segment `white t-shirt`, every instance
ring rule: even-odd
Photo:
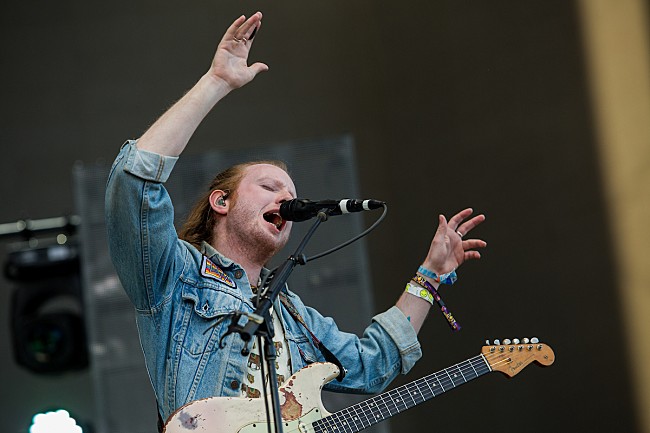
[[[274,308],[271,308],[271,313],[275,335],[273,339],[276,351],[276,360],[275,364],[279,387],[287,380],[291,374],[291,362],[288,350],[288,346],[281,320]],[[248,361],[246,377],[242,380],[241,391],[242,397],[253,398],[259,398],[263,389],[262,384],[262,376],[260,364],[264,362],[261,357],[257,339],[254,338]],[[267,370],[265,379],[267,386],[268,393],[268,372]]]

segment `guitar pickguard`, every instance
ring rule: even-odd
[[[266,411],[263,398],[213,397],[192,402],[178,409],[167,421],[164,433],[197,433],[201,432],[218,433],[259,433],[267,431]],[[329,363],[314,363],[302,369],[288,379],[279,389],[281,412],[286,431],[313,432],[311,423],[331,414],[324,409],[321,399],[321,390],[324,384],[335,378],[339,372],[337,367]]]
[[[283,431],[286,432],[313,433],[314,429],[312,425],[313,422],[317,421],[323,417],[320,410],[316,408],[314,408],[295,421],[283,422]],[[237,433],[268,433],[267,421],[262,422],[252,423],[241,428]],[[273,424],[270,431],[275,432]]]

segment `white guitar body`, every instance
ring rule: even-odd
[[[197,433],[201,432],[218,433],[264,433],[268,431],[264,398],[213,397],[194,401],[178,409],[167,421],[164,433]],[[339,370],[335,365],[328,363],[314,363],[302,369],[288,379],[279,389],[283,430],[304,433],[313,433],[312,423],[330,414],[322,405],[321,394],[322,386],[338,376]]]
[[[335,365],[328,363],[317,363],[311,364],[297,372],[279,388],[280,408],[284,432],[297,433],[321,433],[344,432],[355,433],[481,376],[493,371],[499,371],[512,378],[533,361],[547,367],[554,362],[555,356],[552,349],[535,339],[525,339],[523,343],[507,344],[502,345],[497,342],[491,346],[484,346],[479,355],[386,392],[331,414],[322,405],[321,394],[322,386],[337,377],[339,370]],[[188,403],[174,412],[167,422],[163,433],[267,433],[268,427],[264,398],[213,397]],[[271,431],[275,430],[271,423]]]

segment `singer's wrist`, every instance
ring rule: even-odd
[[[431,305],[433,305],[434,300],[431,292],[424,287],[408,282],[405,287],[405,292],[427,301]]]
[[[416,274],[416,275],[421,277],[423,278],[437,290],[440,284],[439,281],[425,275],[418,271]]]
[[[432,283],[452,285],[457,281],[457,275],[454,269],[450,273],[439,274],[427,268],[422,264],[418,269],[417,274],[422,276]]]

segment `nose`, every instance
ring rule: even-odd
[[[293,199],[293,195],[288,191],[286,190],[282,190],[278,195],[278,203],[282,204],[283,203],[285,202]]]

